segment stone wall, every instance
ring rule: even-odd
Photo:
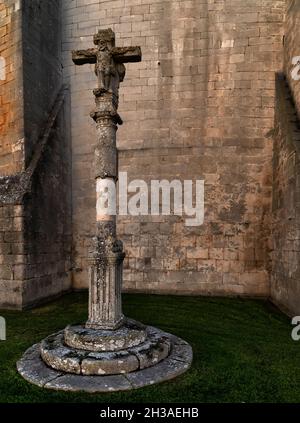
[[[23,124],[23,107],[22,98],[23,86],[21,69],[22,63],[21,17],[20,1],[7,0],[5,1],[0,1],[0,141],[0,175],[5,175],[12,174],[23,169],[24,163],[24,147]]]
[[[28,306],[68,291],[71,287],[71,193],[70,189],[71,183],[70,177],[71,169],[68,131],[66,127],[69,123],[68,96],[66,96],[62,104],[43,150],[33,174],[30,192],[24,198],[25,217],[24,222],[24,244],[26,248],[26,264],[23,275],[23,307]]]
[[[71,283],[71,182],[70,178],[71,158],[68,130],[69,124],[69,104],[67,92],[62,85],[61,40],[61,16],[60,1],[27,0],[20,3],[20,16],[12,14],[12,19],[18,27],[18,31],[22,31],[21,44],[11,45],[10,50],[16,52],[20,65],[17,82],[8,73],[8,80],[4,81],[1,101],[8,96],[17,95],[20,109],[20,121],[16,122],[12,120],[9,124],[12,130],[21,130],[21,140],[15,150],[22,152],[22,162],[19,168],[13,166],[3,172],[9,174],[0,178],[0,308],[22,308],[30,306],[70,289]],[[8,35],[9,42],[14,42],[16,36],[10,28]],[[5,131],[5,137],[1,139],[1,147],[5,147],[6,136],[13,134]],[[19,109],[12,104],[8,107],[14,112]],[[8,160],[11,166],[15,160],[10,156]]]
[[[1,204],[0,209],[0,304],[1,308],[16,308],[21,309],[23,301],[22,289],[23,279],[23,274],[25,259],[24,236],[23,228],[24,210],[22,205]]]
[[[111,27],[116,33],[118,46],[141,45],[143,53],[142,63],[127,64],[127,74],[120,91],[120,113],[125,123],[118,131],[120,170],[128,172],[128,179],[205,180],[205,223],[199,227],[186,227],[183,218],[172,216],[118,218],[119,237],[125,242],[124,287],[130,291],[178,293],[270,295],[277,304],[295,314],[300,308],[297,281],[299,277],[299,168],[298,151],[299,129],[295,114],[300,111],[300,75],[295,58],[300,56],[299,2],[295,0],[108,0],[55,0],[51,3],[39,0],[17,1],[7,0],[0,3],[0,268],[0,306],[22,308],[71,288],[71,267],[74,289],[87,287],[87,258],[95,220],[95,194],[93,160],[95,125],[88,113],[94,108],[92,91],[96,83],[93,65],[75,66],[71,59],[71,50],[92,47],[92,35],[100,28]],[[44,145],[43,136],[49,122],[51,106],[62,84],[62,77],[70,85],[72,153],[67,129],[69,121],[66,102],[57,115]],[[13,195],[34,161],[35,170],[21,200]],[[279,76],[275,90],[275,73],[284,69],[288,86]],[[72,182],[69,174],[72,161]],[[71,265],[71,236],[73,261]],[[12,201],[6,201],[12,192]]]
[[[69,188],[71,184],[70,176],[69,151],[67,124],[69,120],[67,96],[64,89],[62,89],[50,113],[46,127],[36,146],[32,160],[25,171],[14,175],[0,178],[0,308],[24,308],[69,290],[71,286],[71,193]]]
[[[180,293],[269,295],[271,194],[272,182],[272,140],[269,135],[274,120],[275,72],[282,68],[283,23],[285,10],[285,0],[257,0],[178,0],[174,1],[116,0],[105,1],[83,0],[63,0],[63,56],[65,81],[70,82],[72,105],[73,193],[73,217],[74,287],[79,288],[87,286],[86,261],[89,242],[94,230],[95,201],[92,163],[95,128],[88,114],[93,107],[92,91],[96,83],[93,66],[75,67],[71,60],[71,49],[91,47],[93,33],[100,28],[111,27],[116,33],[118,45],[141,45],[144,59],[140,64],[128,65],[126,78],[121,88],[120,113],[125,123],[118,133],[121,171],[128,171],[129,179],[205,179],[206,201],[205,225],[195,228],[186,228],[181,218],[171,217],[154,218],[140,217],[119,219],[119,235],[124,241],[127,254],[125,266],[125,288],[131,290]]]
[[[272,259],[271,296],[274,302],[290,313],[300,314],[300,289],[299,285],[300,271],[300,125],[291,93],[284,77],[279,75],[277,83],[277,101],[274,146],[273,166],[274,170],[273,183],[273,248]]]
[[[61,162],[59,155],[64,154],[63,137],[58,135],[58,127],[49,141],[47,158],[43,159],[36,170],[32,183],[32,191],[26,193],[20,204],[5,204],[1,201],[0,213],[0,308],[15,308],[22,309],[69,290],[71,285],[71,265],[70,258],[71,254],[70,225],[71,218],[70,211],[66,206],[65,199],[69,197],[66,180],[68,168]],[[53,173],[49,176],[51,169]]]
[[[300,267],[300,172],[299,157],[300,125],[299,121],[300,101],[300,79],[295,72],[296,66],[292,59],[298,56],[300,61],[300,6],[299,2],[289,0],[285,26],[284,64],[286,80],[278,77],[276,96],[276,112],[273,165],[274,166],[273,185],[273,241],[271,289],[271,296],[273,301],[289,313],[298,315],[300,311],[300,293],[299,289]]]
[[[61,17],[60,0],[42,1],[44,0],[27,0],[23,2],[22,19],[23,65],[24,103],[24,124],[25,146],[25,155],[26,167],[29,163],[42,128],[46,123],[50,106],[54,101],[62,84],[61,38]]]

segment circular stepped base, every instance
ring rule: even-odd
[[[131,320],[129,324],[143,330],[146,338],[137,345],[122,350],[108,351],[90,351],[71,347],[66,344],[67,333],[70,327],[56,334],[50,336],[41,342],[28,349],[17,364],[18,371],[26,380],[38,386],[53,389],[69,391],[104,392],[134,389],[171,379],[183,373],[190,367],[192,360],[192,349],[186,342],[181,339],[152,327],[145,327]],[[114,333],[106,334],[98,331],[96,338],[97,349],[101,343],[100,340]],[[82,333],[80,326],[75,332],[85,336],[91,335],[90,331]],[[133,344],[137,338],[128,336],[126,343],[130,337]],[[118,345],[113,341],[114,346]]]
[[[147,333],[147,340],[134,347],[129,348],[125,350],[102,352],[93,352],[71,348],[64,343],[64,331],[54,334],[42,341],[41,346],[41,357],[48,366],[63,372],[87,375],[96,375],[125,374],[137,370],[153,366],[168,356],[171,348],[171,342],[167,337],[161,336],[160,332],[148,330]]]
[[[67,326],[64,332],[64,338],[66,345],[72,348],[80,349],[97,352],[112,351],[118,351],[133,347],[138,345],[145,341],[147,336],[146,327],[140,323],[130,319],[126,319],[122,327],[114,331],[108,330],[101,330],[89,329],[82,325],[72,326]]]

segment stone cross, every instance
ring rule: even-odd
[[[140,47],[115,47],[115,33],[111,29],[101,30],[96,34],[94,36],[94,43],[98,47],[85,50],[72,51],[73,62],[78,65],[89,64],[95,64],[95,70],[98,80],[98,89],[93,91],[96,96],[106,92],[112,92],[115,97],[114,100],[119,98],[118,97],[119,84],[124,80],[125,74],[125,68],[124,63],[141,61],[141,51]]]
[[[110,199],[105,190],[115,186],[118,176],[118,168],[116,142],[117,125],[122,122],[117,112],[119,93],[119,85],[125,75],[124,62],[141,60],[141,52],[139,47],[115,48],[115,36],[112,30],[102,30],[95,35],[94,41],[98,48],[72,52],[74,62],[79,65],[87,63],[95,63],[98,86],[94,91],[96,108],[91,114],[96,123],[97,133],[95,153],[96,205],[96,231],[90,264],[89,281],[89,319],[84,325],[68,325],[65,330],[51,335],[38,344],[28,349],[17,364],[18,371],[26,380],[42,387],[67,391],[107,392],[132,389],[168,380],[183,373],[190,367],[192,360],[192,348],[184,341],[176,337],[123,316],[121,299],[122,271],[124,256],[122,243],[116,238],[116,219],[115,212],[104,204],[104,200]]]
[[[117,183],[118,175],[118,163],[116,141],[117,124],[123,124],[117,112],[119,99],[119,86],[125,76],[125,68],[124,63],[141,61],[141,47],[115,47],[115,33],[110,29],[105,29],[94,35],[94,44],[98,47],[85,50],[72,51],[73,62],[78,65],[89,64],[95,64],[95,71],[98,81],[98,87],[93,91],[95,96],[96,108],[90,115],[96,121],[97,139],[95,151],[95,172],[97,205],[103,192],[102,187],[107,180]],[[87,328],[95,329],[114,330],[121,326],[123,321],[121,294],[123,261],[125,256],[122,244],[116,237],[116,216],[109,216],[102,213],[97,208],[96,226],[97,226],[89,273],[89,318],[86,324]]]

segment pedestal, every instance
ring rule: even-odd
[[[139,47],[115,47],[115,37],[113,31],[109,29],[100,31],[93,37],[97,48],[73,52],[73,60],[75,64],[95,63],[99,87],[93,91],[95,97],[96,109],[90,114],[96,123],[97,135],[94,165],[97,190],[96,231],[90,263],[89,280],[89,317],[87,322],[80,325],[69,326],[64,330],[49,337],[27,350],[17,365],[19,373],[27,380],[39,386],[47,388],[75,391],[100,392],[124,390],[137,388],[170,379],[186,371],[192,363],[192,349],[186,342],[174,336],[151,327],[146,327],[139,323],[123,317],[121,297],[122,282],[123,246],[116,236],[116,217],[113,213],[107,213],[100,207],[104,194],[102,188],[107,183],[116,183],[118,176],[118,162],[116,144],[117,125],[123,123],[117,112],[119,96],[119,85],[125,77],[125,67],[123,63],[141,61],[141,51]]]
[[[121,391],[135,389],[173,379],[188,370],[192,361],[192,349],[187,343],[179,338],[152,327],[145,327],[139,323],[126,319],[122,327],[114,331],[108,331],[91,329],[87,330],[82,326],[68,327],[63,331],[50,336],[40,343],[29,348],[17,364],[18,371],[27,381],[44,388],[67,391],[83,391],[91,393]]]

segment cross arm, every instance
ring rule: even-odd
[[[115,61],[121,63],[136,62],[140,62],[142,59],[142,54],[141,49],[142,48],[134,46],[136,47],[114,47],[112,51],[113,56]]]
[[[92,49],[72,51],[72,58],[73,62],[77,65],[90,64],[95,64],[97,61],[97,52],[98,50],[94,48],[90,48]]]

